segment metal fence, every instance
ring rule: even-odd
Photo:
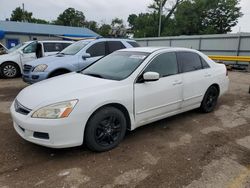
[[[183,47],[196,49],[208,55],[218,55],[241,56],[250,56],[250,33],[239,33],[237,34],[233,34],[211,35],[206,35],[186,36],[170,37],[148,38],[142,38],[134,39],[142,46],[162,46],[179,47]]]

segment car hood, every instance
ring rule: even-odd
[[[34,109],[37,107],[44,106],[55,103],[75,99],[79,99],[88,93],[100,91],[114,86],[118,81],[103,79],[89,76],[78,73],[69,73],[64,75],[63,75],[46,80],[40,82],[29,86],[23,89],[18,95],[16,99],[24,106],[30,109]]]
[[[49,56],[37,59],[33,61],[26,63],[26,65],[30,65],[34,67],[40,64],[44,64],[48,65],[53,64],[64,62],[71,62],[74,58],[75,60],[75,56],[69,55],[61,55],[63,56],[57,55],[52,55],[50,56]]]
[[[2,54],[0,57],[1,61],[3,58],[3,60],[10,59],[11,58],[12,60],[13,56],[19,55],[20,54],[16,51],[18,50],[14,51],[10,53]]]

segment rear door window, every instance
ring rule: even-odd
[[[106,55],[106,42],[99,42],[92,45],[92,46],[87,49],[86,53],[88,53],[92,56],[91,57],[103,56]]]
[[[108,41],[107,43],[109,51],[109,53],[111,53],[120,49],[126,48],[125,47],[122,42],[118,41]]]
[[[198,70],[202,69],[202,65],[200,57],[198,54],[191,52],[177,52],[177,56],[178,62],[179,63],[181,68],[181,72],[186,73],[184,72],[189,72]]]
[[[61,43],[43,43],[44,47],[44,51],[47,52],[58,52],[64,49],[63,44]]]
[[[140,45],[136,42],[130,41],[126,41],[133,47],[140,47]]]
[[[147,68],[146,68],[144,72],[156,72],[160,74],[160,77],[163,77],[177,74],[178,72],[178,66],[176,56],[177,55],[173,52],[167,52],[169,53],[165,53],[161,54],[154,58]]]

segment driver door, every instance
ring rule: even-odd
[[[37,59],[36,54],[36,52],[37,42],[34,42],[30,44],[24,48],[21,55],[21,59],[22,65],[23,65],[28,62],[33,60]]]
[[[136,122],[139,126],[153,121],[159,119],[163,118],[179,110],[181,106],[182,98],[182,89],[183,91],[182,77],[179,73],[176,55],[174,52],[166,52],[168,53],[163,53],[156,56],[145,69],[144,72],[156,72],[160,74],[160,79],[157,81],[149,82],[135,83],[134,95],[135,99],[135,116]]]

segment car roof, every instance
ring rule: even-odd
[[[75,41],[71,41],[57,40],[35,40],[31,41],[27,41],[23,43],[39,42],[43,42],[42,43],[46,42],[50,43],[48,42],[55,43],[72,43]]]
[[[88,42],[95,41],[126,41],[135,42],[135,40],[131,39],[117,38],[95,38],[97,39],[93,38],[91,39],[84,39],[79,41],[90,41]]]
[[[162,50],[173,51],[193,51],[191,52],[197,51],[192,49],[187,48],[171,47],[137,47],[135,48],[128,48],[120,50],[118,51],[124,51],[139,52],[152,53],[156,51]]]

